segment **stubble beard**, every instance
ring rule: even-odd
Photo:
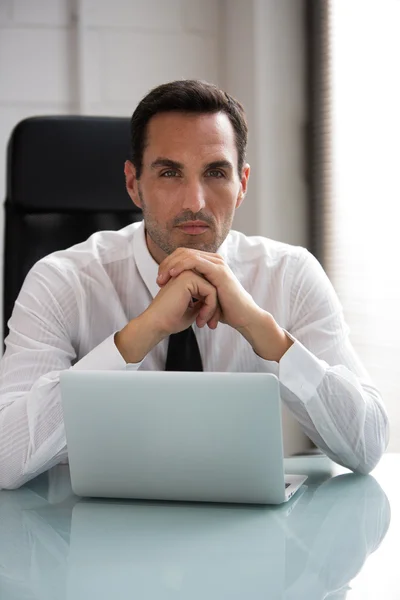
[[[214,233],[214,240],[207,243],[198,239],[198,236],[188,237],[187,243],[173,243],[169,229],[160,225],[152,216],[148,208],[147,202],[145,201],[142,190],[139,187],[138,192],[141,203],[146,230],[153,243],[167,255],[171,254],[180,247],[185,247],[211,253],[216,253],[229,233],[232,224],[233,216],[228,220],[224,221],[221,231],[217,232],[215,228],[215,222],[211,217],[200,212],[196,213],[189,211],[185,211],[173,222],[171,228],[188,221],[202,220],[206,222]]]

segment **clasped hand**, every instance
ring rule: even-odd
[[[188,327],[195,321],[199,328],[207,325],[211,329],[215,329],[219,322],[227,324],[243,335],[257,353],[264,359],[278,362],[293,343],[271,314],[260,308],[238,280],[220,255],[187,248],[179,248],[165,259],[159,266],[157,282],[161,289],[152,304],[154,318],[163,313],[163,330],[166,335],[180,331]]]
[[[184,288],[189,286],[193,292],[188,304],[188,317],[196,321],[197,327],[203,327],[207,324],[210,329],[215,329],[219,322],[225,323],[238,330],[248,326],[251,320],[260,309],[249,294],[243,287],[220,255],[202,251],[184,248],[179,248],[164,260],[159,267],[157,282],[160,287],[165,290],[179,283]],[[193,298],[198,302],[193,302]]]
[[[238,331],[250,344],[258,355],[267,360],[278,362],[293,342],[270,314],[257,305],[250,294],[243,287],[220,255],[187,248],[179,248],[169,256],[160,264],[157,281],[160,291],[145,311],[137,318],[131,320],[114,338],[118,349],[127,362],[139,362],[156,344],[170,335],[184,330],[195,322],[200,329],[206,325],[211,329],[215,329],[219,322],[226,324]]]

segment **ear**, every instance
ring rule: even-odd
[[[138,180],[136,174],[136,169],[131,161],[127,160],[124,164],[124,170],[126,186],[127,191],[133,202],[138,208],[142,208],[140,199],[138,191]]]
[[[241,181],[240,182],[240,187],[237,199],[235,208],[239,207],[243,201],[247,190],[248,182],[250,174],[250,165],[246,163],[243,168],[242,173]]]

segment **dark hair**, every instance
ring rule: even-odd
[[[146,143],[147,124],[153,116],[159,113],[167,112],[210,113],[222,112],[227,114],[234,129],[238,158],[238,171],[240,176],[244,164],[247,141],[248,128],[243,107],[238,101],[214,85],[200,80],[178,80],[158,86],[152,90],[140,101],[131,118],[131,160],[135,167],[137,177],[141,178],[143,155]]]

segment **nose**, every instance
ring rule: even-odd
[[[183,210],[189,210],[194,213],[197,213],[205,207],[205,197],[204,190],[202,184],[198,181],[193,181],[195,182],[190,182],[186,185],[183,206],[182,205]]]

